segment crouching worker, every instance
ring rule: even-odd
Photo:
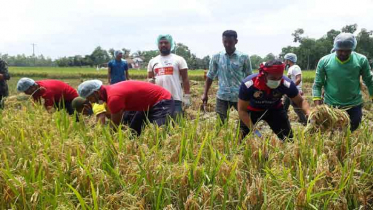
[[[296,105],[302,109],[304,113],[308,116],[310,111],[308,102],[302,98],[295,84],[287,77],[283,76],[284,66],[282,62],[277,60],[266,62],[266,65],[261,64],[258,74],[254,74],[244,79],[240,87],[239,94],[238,109],[239,117],[245,125],[241,125],[242,138],[246,136],[251,130],[255,130],[255,125],[258,121],[262,120],[266,121],[272,130],[281,140],[285,140],[287,138],[291,139],[293,136],[287,113],[284,109],[281,99],[283,95],[287,95],[294,103]]]
[[[87,99],[80,97],[76,97],[72,102],[72,106],[74,110],[78,113],[87,116],[95,115],[97,122],[101,124],[105,124],[106,122],[106,118],[109,119],[111,118],[111,115],[107,108],[107,107],[106,103],[101,104],[97,103],[91,104]],[[125,124],[129,124],[133,117],[135,113],[136,112],[125,112],[123,115],[123,121]]]
[[[140,135],[143,127],[147,120],[152,123],[155,123],[159,126],[166,124],[168,117],[172,117],[174,113],[174,101],[172,98],[170,93],[165,89],[159,86],[150,83],[139,81],[123,81],[110,86],[106,85],[102,85],[102,82],[98,80],[88,80],[79,85],[78,92],[81,97],[88,99],[89,102],[94,103],[99,103],[100,100],[107,104],[107,109],[111,115],[111,121],[117,126],[123,123],[123,113],[126,111],[136,111],[136,114],[132,118],[129,127],[135,131],[137,135]]]
[[[52,111],[54,107],[59,110],[64,108],[71,116],[74,112],[72,105],[72,100],[78,96],[76,90],[67,84],[61,81],[55,80],[43,80],[35,81],[29,78],[21,78],[17,84],[17,89],[19,92],[23,92],[28,95],[32,96],[35,102],[41,103],[41,99],[44,99],[44,105],[48,112]]]

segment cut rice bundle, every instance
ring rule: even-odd
[[[320,105],[315,108],[315,109],[311,111],[309,118],[309,123],[306,128],[306,131],[313,132],[324,132],[337,130],[344,131],[348,129],[350,124],[350,120],[348,115],[346,111],[342,109],[338,109],[330,107],[326,105]]]

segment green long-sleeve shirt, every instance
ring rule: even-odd
[[[353,52],[352,51],[350,58],[346,61],[342,62],[337,58],[336,53],[333,53],[323,57],[319,62],[317,67],[315,80],[314,81],[312,94],[314,100],[321,99],[322,92],[322,88],[324,88],[324,102],[329,105],[343,107],[359,105],[363,103],[360,84],[360,76],[362,76],[363,80],[369,91],[370,96],[373,97],[373,79],[371,70],[367,58],[363,55]]]

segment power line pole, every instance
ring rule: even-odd
[[[33,43],[31,44],[33,47],[33,52],[34,62],[34,66],[36,66],[36,62],[35,53],[35,45],[37,44]]]

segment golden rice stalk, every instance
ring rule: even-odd
[[[344,131],[345,130],[349,127],[350,121],[349,117],[346,111],[342,109],[338,109],[330,107],[326,105],[320,105],[315,108],[315,109],[310,112],[309,119],[310,123],[306,126],[306,131],[311,132],[319,132],[317,131],[326,132],[336,130]]]

